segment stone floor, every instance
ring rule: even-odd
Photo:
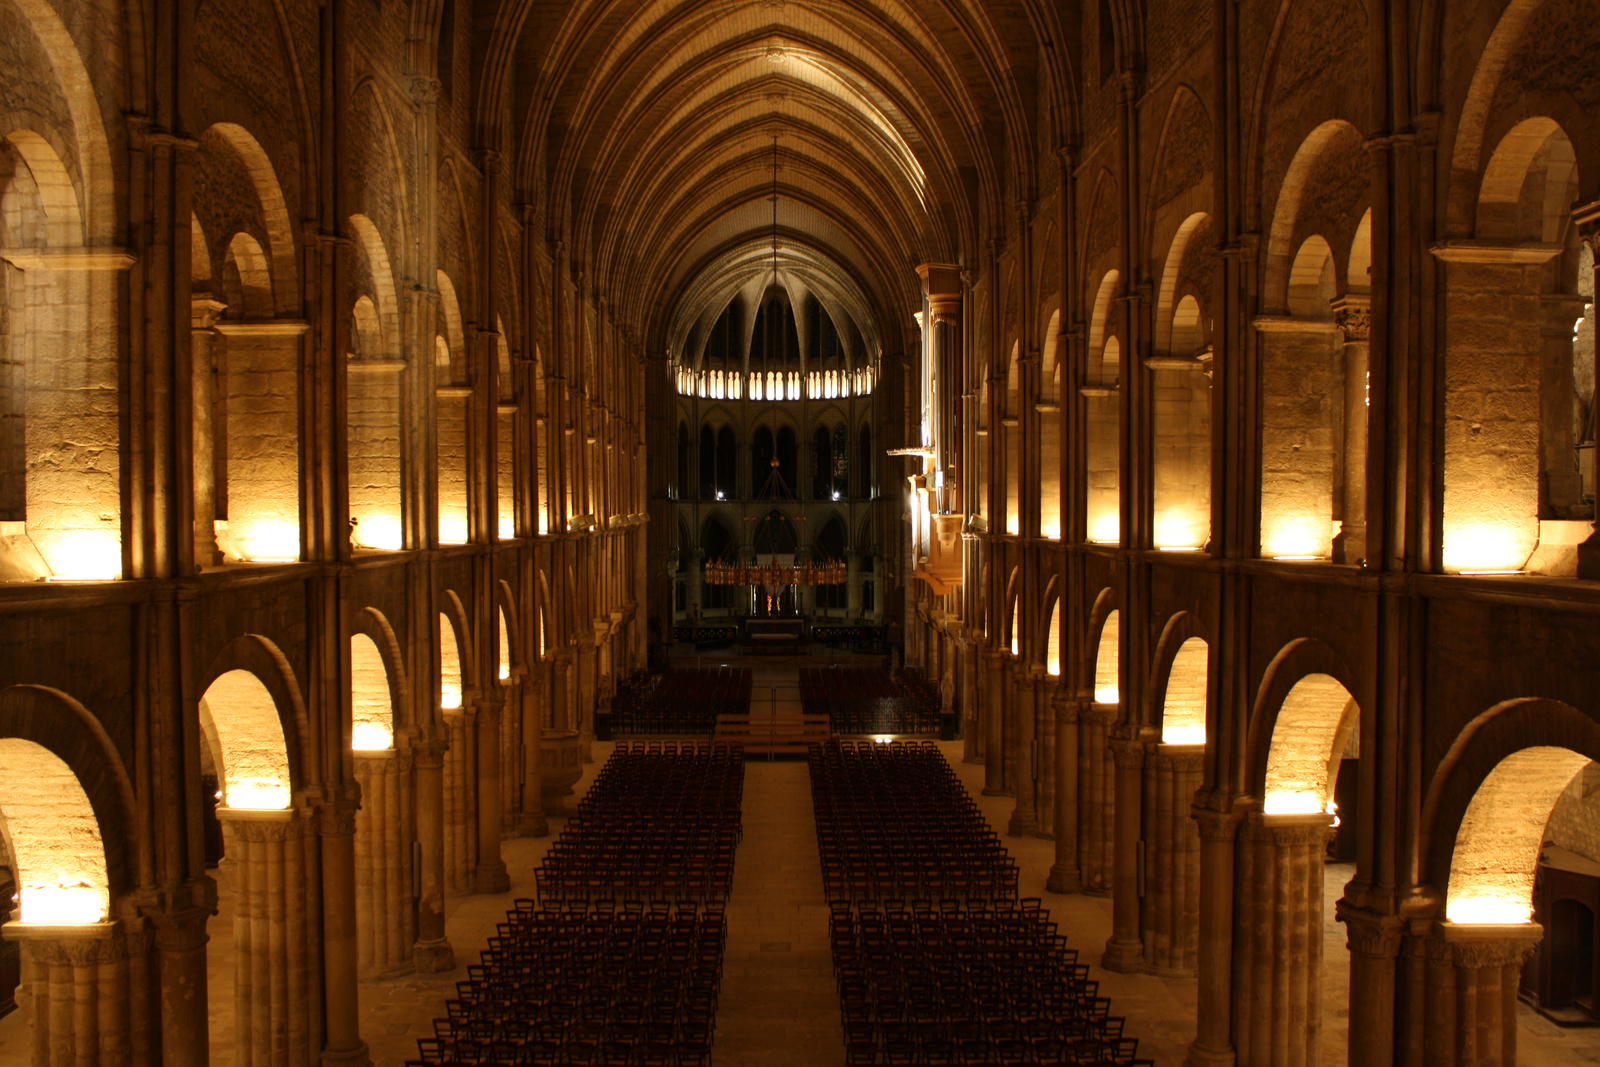
[[[752,761],[747,769],[744,805],[744,838],[737,856],[733,895],[728,904],[729,936],[718,1020],[716,1058],[721,1067],[817,1067],[842,1063],[842,1043],[827,940],[827,921],[805,763],[792,760]],[[451,974],[408,976],[361,985],[362,1029],[376,1067],[400,1067],[416,1054],[416,1038],[431,1035],[433,1021],[516,896],[531,895],[535,869],[551,838],[507,840],[502,851],[513,881],[510,893],[449,899],[447,929],[459,963]],[[1107,972],[1092,968],[1130,1035],[1140,1038],[1140,1052],[1164,1067],[1179,1067],[1195,1028],[1196,982]],[[1039,838],[1005,839],[1019,864],[1024,895],[1040,895],[1086,961],[1095,964],[1111,929],[1111,901],[1106,898],[1050,895],[1042,888],[1053,857],[1053,842]],[[1346,1048],[1348,959],[1343,930],[1332,918],[1332,907],[1352,869],[1335,865],[1327,872],[1323,1066],[1343,1064]],[[223,908],[211,925],[211,1027],[213,1067],[233,1067],[230,880],[226,869],[218,873]],[[1600,1029],[1565,1031],[1525,1008],[1521,1009],[1520,1063],[1545,1067],[1600,1063]],[[940,745],[989,821],[1003,834],[1013,803],[1009,798],[981,796],[983,767],[962,763],[959,742]],[[793,663],[758,663],[754,704],[770,706],[775,688],[780,711],[795,697]],[[0,1020],[0,1067],[26,1067],[27,1024],[19,1012]],[[593,758],[604,762],[613,746],[597,742]]]

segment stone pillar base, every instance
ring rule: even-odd
[[[1081,892],[1081,874],[1078,866],[1064,867],[1058,865],[1053,867],[1049,873],[1046,883],[1047,890],[1053,893],[1062,894],[1077,894]]]
[[[540,838],[548,836],[550,832],[548,820],[544,812],[541,810],[533,813],[525,812],[518,816],[516,827],[519,836],[534,838]]]
[[[345,1049],[325,1048],[321,1054],[321,1064],[325,1067],[372,1067],[368,1047],[365,1042],[360,1042],[356,1047]]]
[[[1184,1062],[1184,1067],[1236,1067],[1237,1055],[1233,1049],[1216,1050],[1204,1048],[1197,1042],[1189,1047]]]
[[[1119,942],[1114,938],[1108,941],[1100,964],[1104,969],[1116,973],[1144,973],[1146,969],[1142,942]]]
[[[1007,835],[1015,837],[1033,837],[1039,834],[1039,825],[1036,818],[1029,816],[1020,817],[1013,815],[1008,824]]]
[[[417,942],[413,950],[414,967],[416,972],[434,974],[448,972],[454,970],[456,965],[452,946],[448,940],[442,939],[437,941]]]
[[[487,864],[480,864],[474,870],[472,892],[479,894],[489,894],[504,893],[510,891],[510,878],[506,867],[502,860]]]

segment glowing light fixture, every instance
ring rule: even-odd
[[[884,744],[891,743],[894,739],[892,735],[876,735],[872,738],[875,743]]]
[[[1447,529],[1444,542],[1444,564],[1446,569],[1468,574],[1475,573],[1515,573],[1520,570],[1528,555],[1516,530],[1503,526],[1482,524]]]
[[[373,722],[356,722],[352,728],[352,749],[356,751],[380,751],[393,749],[393,733],[385,724]]]
[[[460,683],[447,680],[441,684],[440,707],[447,709],[459,709],[462,705],[462,692]]]
[[[1528,923],[1532,912],[1525,901],[1489,896],[1479,896],[1453,900],[1447,904],[1446,913],[1449,922],[1464,925],[1507,925]]]
[[[516,535],[514,517],[508,513],[501,513],[498,517],[497,536],[502,539],[514,539]]]
[[[36,539],[52,572],[47,581],[68,582],[110,581],[120,579],[122,572],[122,555],[119,535],[114,531],[82,530],[67,532],[51,537],[41,534]]]
[[[1158,551],[1165,552],[1197,552],[1201,550],[1201,546],[1195,545],[1157,545]]]
[[[1092,543],[1103,544],[1114,544],[1120,542],[1120,516],[1114,511],[1108,511],[1090,521],[1089,538]]]
[[[1171,726],[1163,728],[1162,743],[1169,745],[1202,745],[1206,743],[1206,728],[1202,726]]]
[[[259,520],[247,525],[245,533],[239,533],[239,523],[232,524],[236,542],[240,547],[240,555],[246,562],[261,563],[290,563],[299,561],[301,548],[299,530],[296,524],[282,520]]]
[[[1320,561],[1326,557],[1318,555],[1279,555],[1271,557],[1275,561]]]
[[[225,793],[226,808],[234,810],[282,810],[288,808],[290,800],[290,790],[282,780],[267,778],[246,778],[235,780],[230,778],[227,782]]]
[[[1309,791],[1281,791],[1268,794],[1263,803],[1264,813],[1271,815],[1307,815],[1325,811],[1323,799],[1319,794]]]
[[[1118,686],[1101,686],[1094,690],[1094,702],[1105,704],[1114,704],[1120,702],[1120,691]]]
[[[109,895],[106,889],[94,887],[86,883],[68,886],[24,883],[20,891],[20,921],[25,924],[54,925],[86,925],[104,922],[109,911]]]
[[[403,544],[401,523],[398,518],[390,516],[359,516],[354,529],[354,540],[359,547],[377,550],[398,551]]]

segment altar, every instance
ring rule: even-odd
[[[783,618],[747,618],[742,621],[741,643],[752,654],[781,654],[798,652],[808,643],[805,620],[797,617]]]

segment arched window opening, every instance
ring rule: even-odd
[[[862,425],[858,434],[858,460],[856,473],[857,499],[870,500],[874,498],[874,457],[872,449],[872,434],[870,425]]]
[[[1046,648],[1046,668],[1048,675],[1058,677],[1062,674],[1061,615],[1063,610],[1062,601],[1058,598],[1053,604],[1049,616],[1049,629]]]
[[[442,613],[439,616],[440,668],[439,699],[441,708],[448,710],[461,709],[464,692],[460,651],[455,626],[448,616]]]
[[[779,462],[778,472],[788,490],[791,497],[799,484],[798,480],[797,437],[793,429],[784,425],[778,431],[776,438],[776,456]]]
[[[1191,637],[1181,645],[1171,665],[1163,703],[1162,743],[1173,745],[1203,745],[1207,735],[1206,718],[1208,663],[1208,646],[1202,638]]]
[[[511,677],[513,662],[511,640],[504,608],[499,608],[496,612],[498,627],[497,662],[497,679],[503,683],[508,681]]]
[[[1267,814],[1310,814],[1336,811],[1333,793],[1346,735],[1353,726],[1359,710],[1342,684],[1329,675],[1312,673],[1299,680],[1286,696],[1275,721],[1264,786],[1263,809]]]
[[[199,707],[202,730],[213,743],[213,762],[222,769],[223,806],[237,810],[283,810],[290,806],[292,784],[289,770],[287,748],[277,706],[271,693],[253,673],[237,668],[219,676],[200,699]]]
[[[849,443],[847,427],[842,422],[834,428],[832,441],[831,498],[836,501],[846,499],[849,494]]]
[[[100,827],[84,789],[70,767],[50,750],[21,738],[0,738],[0,762],[8,779],[0,821],[9,832],[22,923],[45,925],[82,925],[103,922],[110,912],[109,882]]]
[[[700,449],[699,464],[700,486],[699,499],[706,501],[717,499],[716,452],[716,434],[709,425],[703,425],[700,434]]]
[[[832,486],[832,438],[827,427],[819,425],[813,434],[812,449],[812,460],[813,464],[811,494],[813,499],[825,500],[830,498]]]
[[[1111,610],[1103,622],[1095,658],[1094,699],[1096,703],[1117,704],[1120,700],[1119,655],[1119,611]]]
[[[1460,924],[1523,924],[1531,918],[1535,872],[1545,831],[1558,798],[1590,761],[1576,751],[1552,746],[1532,746],[1506,756],[1483,781],[1469,803],[1456,834],[1446,897],[1447,920]]]
[[[716,446],[716,500],[732,500],[738,498],[737,477],[737,446],[734,432],[730,426],[723,426],[717,435]]]
[[[352,748],[356,751],[379,751],[392,749],[394,741],[393,710],[387,669],[378,647],[370,637],[358,632],[350,638],[352,686]]]
[[[674,487],[674,498],[688,499],[690,487],[690,442],[687,424],[680,421],[677,434],[676,479]]]

